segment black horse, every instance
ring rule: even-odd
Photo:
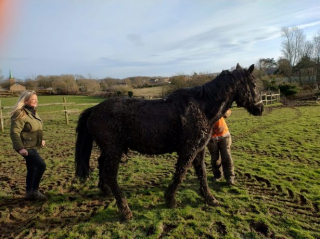
[[[242,69],[238,63],[236,68],[233,72],[223,71],[213,80],[201,86],[179,89],[163,99],[153,100],[127,99],[109,99],[93,107],[87,109],[80,115],[77,127],[77,136],[75,154],[76,176],[83,179],[89,176],[89,163],[93,142],[96,142],[101,151],[99,162],[100,189],[111,190],[116,200],[118,208],[123,219],[132,219],[132,214],[117,181],[119,165],[122,155],[130,149],[147,154],[160,154],[177,152],[178,156],[175,173],[172,181],[165,193],[165,201],[168,207],[174,207],[176,191],[191,164],[193,164],[200,183],[200,192],[208,205],[218,205],[218,201],[212,195],[208,186],[204,158],[205,148],[210,138],[212,127],[217,120],[229,109],[234,101],[241,107],[245,107],[251,115],[262,115],[263,107],[252,73],[255,65],[251,65],[249,69]]]

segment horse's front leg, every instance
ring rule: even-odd
[[[200,184],[200,192],[203,197],[208,205],[215,206],[219,205],[219,203],[211,193],[209,188],[208,185],[207,179],[206,168],[204,159],[205,155],[205,151],[204,149],[198,153],[193,161],[193,165],[199,180]]]
[[[179,155],[178,160],[176,165],[176,169],[175,173],[173,177],[173,182],[170,184],[165,193],[165,197],[166,205],[171,208],[175,207],[176,203],[175,201],[175,197],[177,190],[178,186],[180,185],[183,180],[190,165],[194,157],[194,154],[190,155],[189,155],[183,154],[185,155]]]

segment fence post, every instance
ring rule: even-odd
[[[268,96],[266,92],[265,97],[266,106],[268,103]]]
[[[1,101],[0,99],[0,114],[1,128],[1,132],[4,132],[4,124],[3,115]]]
[[[65,115],[66,125],[69,125],[69,121],[68,116],[66,103],[66,99],[67,98],[63,97],[63,101],[65,105],[64,106]]]

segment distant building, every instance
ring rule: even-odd
[[[40,95],[53,94],[54,92],[52,87],[46,88],[42,87],[38,87],[36,91],[36,92],[39,96],[40,93]]]
[[[12,73],[10,69],[9,74],[9,80],[10,88],[6,90],[8,91],[8,90],[12,92],[12,93],[17,92],[21,92],[26,90],[26,87],[20,84],[15,82],[15,78],[14,78]]]
[[[14,85],[15,84],[15,80],[12,74],[11,69],[9,72],[9,81],[10,87]]]
[[[26,87],[25,87],[18,83],[14,83],[14,85],[10,86],[10,91],[15,92],[21,92],[26,90]]]
[[[116,85],[127,86],[129,85],[125,82],[119,82],[117,83],[116,84]]]

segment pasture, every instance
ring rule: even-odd
[[[75,181],[74,160],[75,129],[77,121],[77,114],[69,116],[69,125],[65,124],[64,115],[61,106],[39,106],[38,111],[44,122],[46,146],[39,152],[48,164],[40,188],[49,197],[47,202],[33,202],[23,200],[26,169],[24,159],[12,150],[9,132],[9,120],[5,120],[5,132],[0,134],[0,238],[170,238],[320,238],[320,105],[309,106],[285,107],[279,105],[266,107],[262,117],[252,117],[243,109],[233,108],[233,114],[227,120],[233,139],[232,151],[236,173],[237,186],[228,186],[224,181],[213,183],[209,155],[207,150],[206,159],[209,184],[214,196],[220,201],[221,205],[217,207],[209,207],[197,193],[199,183],[193,169],[189,170],[185,179],[178,191],[176,199],[179,205],[174,209],[169,209],[164,204],[164,191],[171,181],[176,160],[176,154],[156,155],[142,155],[132,151],[122,160],[119,173],[119,183],[125,194],[133,213],[133,220],[126,222],[120,222],[116,204],[113,197],[104,197],[97,187],[98,179],[97,159],[99,152],[95,148],[90,162],[92,169],[91,176],[84,185]],[[68,96],[66,101],[80,104],[67,107],[81,110],[89,106],[80,103],[98,103],[104,99],[80,96]],[[62,102],[62,96],[39,96],[39,104]],[[2,106],[13,105],[17,98],[1,98]]]

